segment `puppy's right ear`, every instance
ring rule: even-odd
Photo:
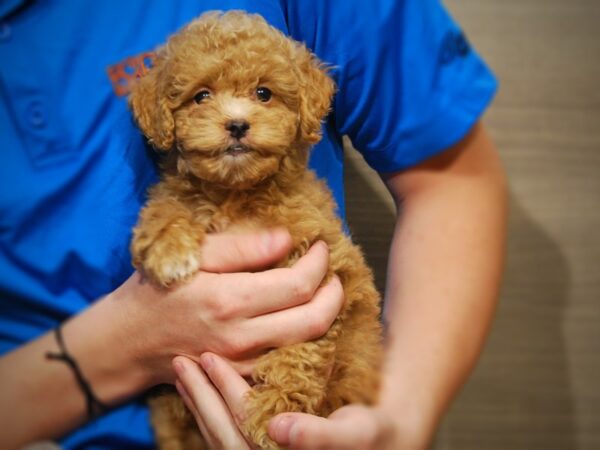
[[[135,119],[142,132],[148,139],[151,145],[158,150],[167,151],[173,147],[174,141],[174,121],[172,113],[159,82],[160,68],[156,66],[151,69],[134,83],[128,100]]]

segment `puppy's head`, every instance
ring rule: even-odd
[[[250,187],[281,171],[300,170],[306,163],[308,149],[320,139],[321,123],[328,112],[335,86],[319,61],[301,44],[289,39],[258,16],[235,11],[226,13],[207,13],[175,35],[158,52],[152,69],[134,85],[129,101],[138,125],[154,147],[160,151],[177,152],[177,169],[216,184],[237,189]]]

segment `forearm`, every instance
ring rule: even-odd
[[[425,446],[452,397],[467,378],[481,350],[495,307],[503,265],[506,213],[506,195],[502,171],[492,153],[484,156],[493,150],[487,136],[476,130],[475,145],[483,148],[484,161],[461,160],[462,155],[443,163],[452,167],[442,172],[426,171],[417,175],[418,180],[398,187],[406,192],[402,199],[402,212],[397,223],[389,262],[386,319],[390,323],[382,400],[382,406],[402,423],[398,426],[419,446]]]
[[[0,378],[2,382],[0,389],[0,423],[4,431],[0,435],[0,448],[6,449],[19,448],[26,443],[38,440],[57,438],[87,421],[87,406],[84,394],[78,385],[72,369],[64,362],[46,359],[46,352],[61,353],[52,333],[48,333],[26,345],[0,358]],[[123,333],[126,328],[121,308],[114,298],[110,296],[99,301],[87,310],[65,323],[63,327],[64,340],[68,351],[76,360],[83,374],[100,400],[109,406],[114,406],[148,387],[149,381],[144,372],[132,364],[128,354],[126,339]]]
[[[64,324],[63,335],[66,348],[76,360],[83,374],[102,403],[114,407],[155,384],[174,382],[172,359],[179,354],[198,360],[205,351],[219,352],[232,361],[237,361],[243,370],[251,365],[243,359],[271,347],[315,339],[325,333],[337,315],[343,302],[343,288],[335,279],[320,287],[328,266],[328,248],[323,244],[316,244],[290,268],[262,270],[284,257],[291,249],[291,237],[283,229],[242,233],[221,233],[208,236],[202,248],[204,266],[192,279],[166,290],[156,288],[136,273],[116,290]],[[0,358],[0,427],[0,449],[20,448],[24,443],[58,437],[82,424],[87,418],[85,397],[77,383],[72,369],[61,361],[47,360],[46,352],[61,353],[53,337],[50,333]],[[303,280],[305,294],[298,296],[298,280]]]

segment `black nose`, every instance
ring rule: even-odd
[[[229,131],[232,137],[239,139],[245,135],[247,131],[250,127],[250,125],[247,121],[243,120],[230,120],[225,125],[225,129]]]

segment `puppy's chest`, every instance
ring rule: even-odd
[[[324,230],[337,226],[333,223],[330,223],[323,211],[313,203],[309,196],[303,194],[288,197],[278,196],[247,196],[232,197],[220,202],[212,202],[205,199],[194,204],[195,219],[204,224],[205,230],[209,233],[214,233],[226,231],[243,231],[279,227],[286,228],[292,236],[295,248],[301,247],[303,252],[321,236]]]
[[[225,231],[250,230],[260,228],[262,222],[256,217],[231,215],[226,212],[218,210],[211,218],[206,227],[206,231],[209,233],[216,233]]]
[[[269,226],[268,210],[264,208],[259,208],[253,207],[251,201],[226,201],[219,204],[212,203],[207,207],[203,205],[195,209],[196,219],[205,224],[206,231],[210,233],[214,233],[226,231],[234,231],[238,229],[242,229],[246,230]]]

